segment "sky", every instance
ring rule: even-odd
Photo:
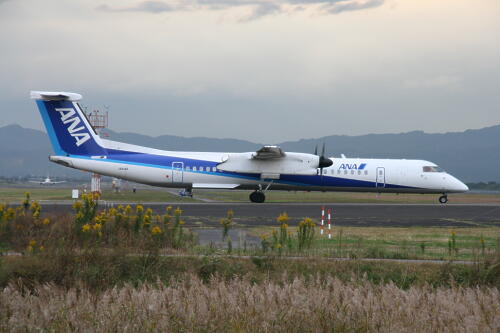
[[[478,128],[500,124],[500,0],[197,0],[175,1],[85,0],[0,0],[0,127],[15,123],[28,128],[42,129],[43,125],[33,102],[29,98],[29,90],[68,91],[83,94],[82,104],[91,109],[109,107],[110,129],[152,135],[205,136],[215,138],[238,138],[266,144],[331,135],[356,135],[372,133],[396,133],[418,130],[435,133]]]

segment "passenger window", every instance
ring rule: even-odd
[[[344,174],[347,174],[349,172],[346,170],[344,170]]]
[[[214,166],[212,169],[213,172],[216,172],[217,170],[216,166],[215,168]]]
[[[337,174],[340,174],[342,172],[339,170],[337,170]]]
[[[364,173],[366,175],[368,175],[368,170],[365,170]]]
[[[359,169],[358,171],[358,175],[361,175],[361,171]]]
[[[351,174],[354,175],[355,171],[353,170],[351,170]]]
[[[190,166],[186,166],[186,171],[190,171]]]
[[[195,165],[193,168],[193,171],[197,171],[197,167]]]

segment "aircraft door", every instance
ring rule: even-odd
[[[183,162],[172,162],[172,182],[175,183],[182,183],[183,181]]]
[[[377,167],[376,172],[376,187],[379,188],[385,188],[385,168],[383,167]]]

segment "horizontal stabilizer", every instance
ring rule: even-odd
[[[30,95],[31,99],[35,99],[49,101],[62,101],[66,100],[71,101],[78,101],[82,99],[82,97],[80,94],[67,92],[55,92],[35,91],[31,91]]]

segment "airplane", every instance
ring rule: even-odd
[[[184,194],[190,194],[195,189],[233,189],[252,190],[249,196],[250,202],[261,203],[265,202],[265,193],[270,190],[340,191],[386,193],[424,193],[441,194],[438,201],[443,204],[448,202],[448,193],[468,192],[468,187],[462,182],[431,162],[422,160],[351,158],[324,157],[324,145],[320,156],[316,148],[315,154],[286,152],[277,146],[265,146],[254,152],[235,153],[225,152],[201,152],[167,151],[114,141],[99,137],[87,118],[78,102],[82,99],[81,94],[66,92],[31,91],[31,98],[35,100],[49,136],[55,155],[49,156],[49,160],[64,166],[159,187],[181,188]]]
[[[31,180],[28,182],[37,183],[40,185],[53,185],[61,183],[63,183],[66,181],[55,181],[51,180],[49,176],[48,176],[43,180],[38,181],[34,180]]]

